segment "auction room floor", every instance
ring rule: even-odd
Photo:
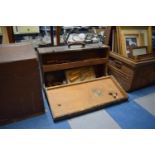
[[[108,129],[115,128],[113,129],[122,128],[132,128],[136,129],[141,128],[147,129],[145,128],[155,128],[155,85],[150,87],[149,87],[129,93],[129,100],[120,104],[116,104],[112,106],[109,106],[103,109],[93,112],[69,119],[55,123],[52,118],[46,99],[44,99],[45,101],[45,108],[46,113],[42,115],[31,118],[21,121],[2,126],[0,126],[0,128],[7,129],[26,129],[24,128],[33,129],[44,129],[42,128],[49,129],[71,129],[104,129]]]

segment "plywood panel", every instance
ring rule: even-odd
[[[64,118],[68,116],[72,116],[78,114],[88,111],[92,110],[97,109],[105,105],[121,101],[127,99],[127,95],[113,77],[109,76],[105,77],[104,77],[89,81],[63,86],[57,86],[52,88],[48,88],[47,91],[47,95],[49,103],[50,106],[52,111],[53,116],[54,120]],[[116,98],[109,93],[112,92],[116,92],[117,94]]]

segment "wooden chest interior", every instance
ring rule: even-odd
[[[109,49],[108,46],[103,47],[105,48],[96,48],[98,47],[92,48],[88,48],[84,49],[78,48],[69,49],[68,47],[66,50],[64,46],[64,51],[61,46],[59,50],[58,47],[54,48],[40,48],[38,49],[40,58],[42,65],[43,75],[46,87],[58,85],[67,84],[64,82],[66,79],[65,72],[68,70],[83,67],[92,67],[95,73],[96,78],[103,76],[105,76],[107,72],[108,53]]]

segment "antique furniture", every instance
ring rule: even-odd
[[[113,75],[126,91],[130,91],[145,87],[146,86],[153,84],[155,84],[155,58],[152,53],[148,54],[142,55],[135,57],[131,58],[127,58],[122,56],[119,54],[112,52],[110,52],[110,58],[108,66],[109,68],[109,73]]]
[[[44,107],[43,102],[42,91],[40,71],[39,67],[38,58],[36,53],[32,46],[28,44],[10,44],[8,45],[0,45],[0,124],[3,124],[9,122],[18,120],[29,117],[35,115],[40,114],[44,112]]]
[[[42,64],[42,68],[45,86],[45,91],[47,96],[54,120],[57,120],[77,115],[82,113],[100,108],[106,105],[125,100],[127,99],[127,95],[125,92],[113,77],[107,75],[107,66],[109,50],[109,46],[98,44],[91,44],[87,45],[81,44],[79,45],[61,46],[57,47],[45,48],[38,48],[39,57]]]

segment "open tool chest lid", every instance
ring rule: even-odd
[[[50,108],[51,108],[52,113],[54,120],[58,120],[78,115],[86,112],[90,112],[90,111],[99,109],[109,104],[112,104],[123,101],[128,99],[127,93],[126,93],[115,79],[111,76],[106,76],[104,77],[98,78],[93,80],[77,83],[65,85],[46,88],[46,93]]]

